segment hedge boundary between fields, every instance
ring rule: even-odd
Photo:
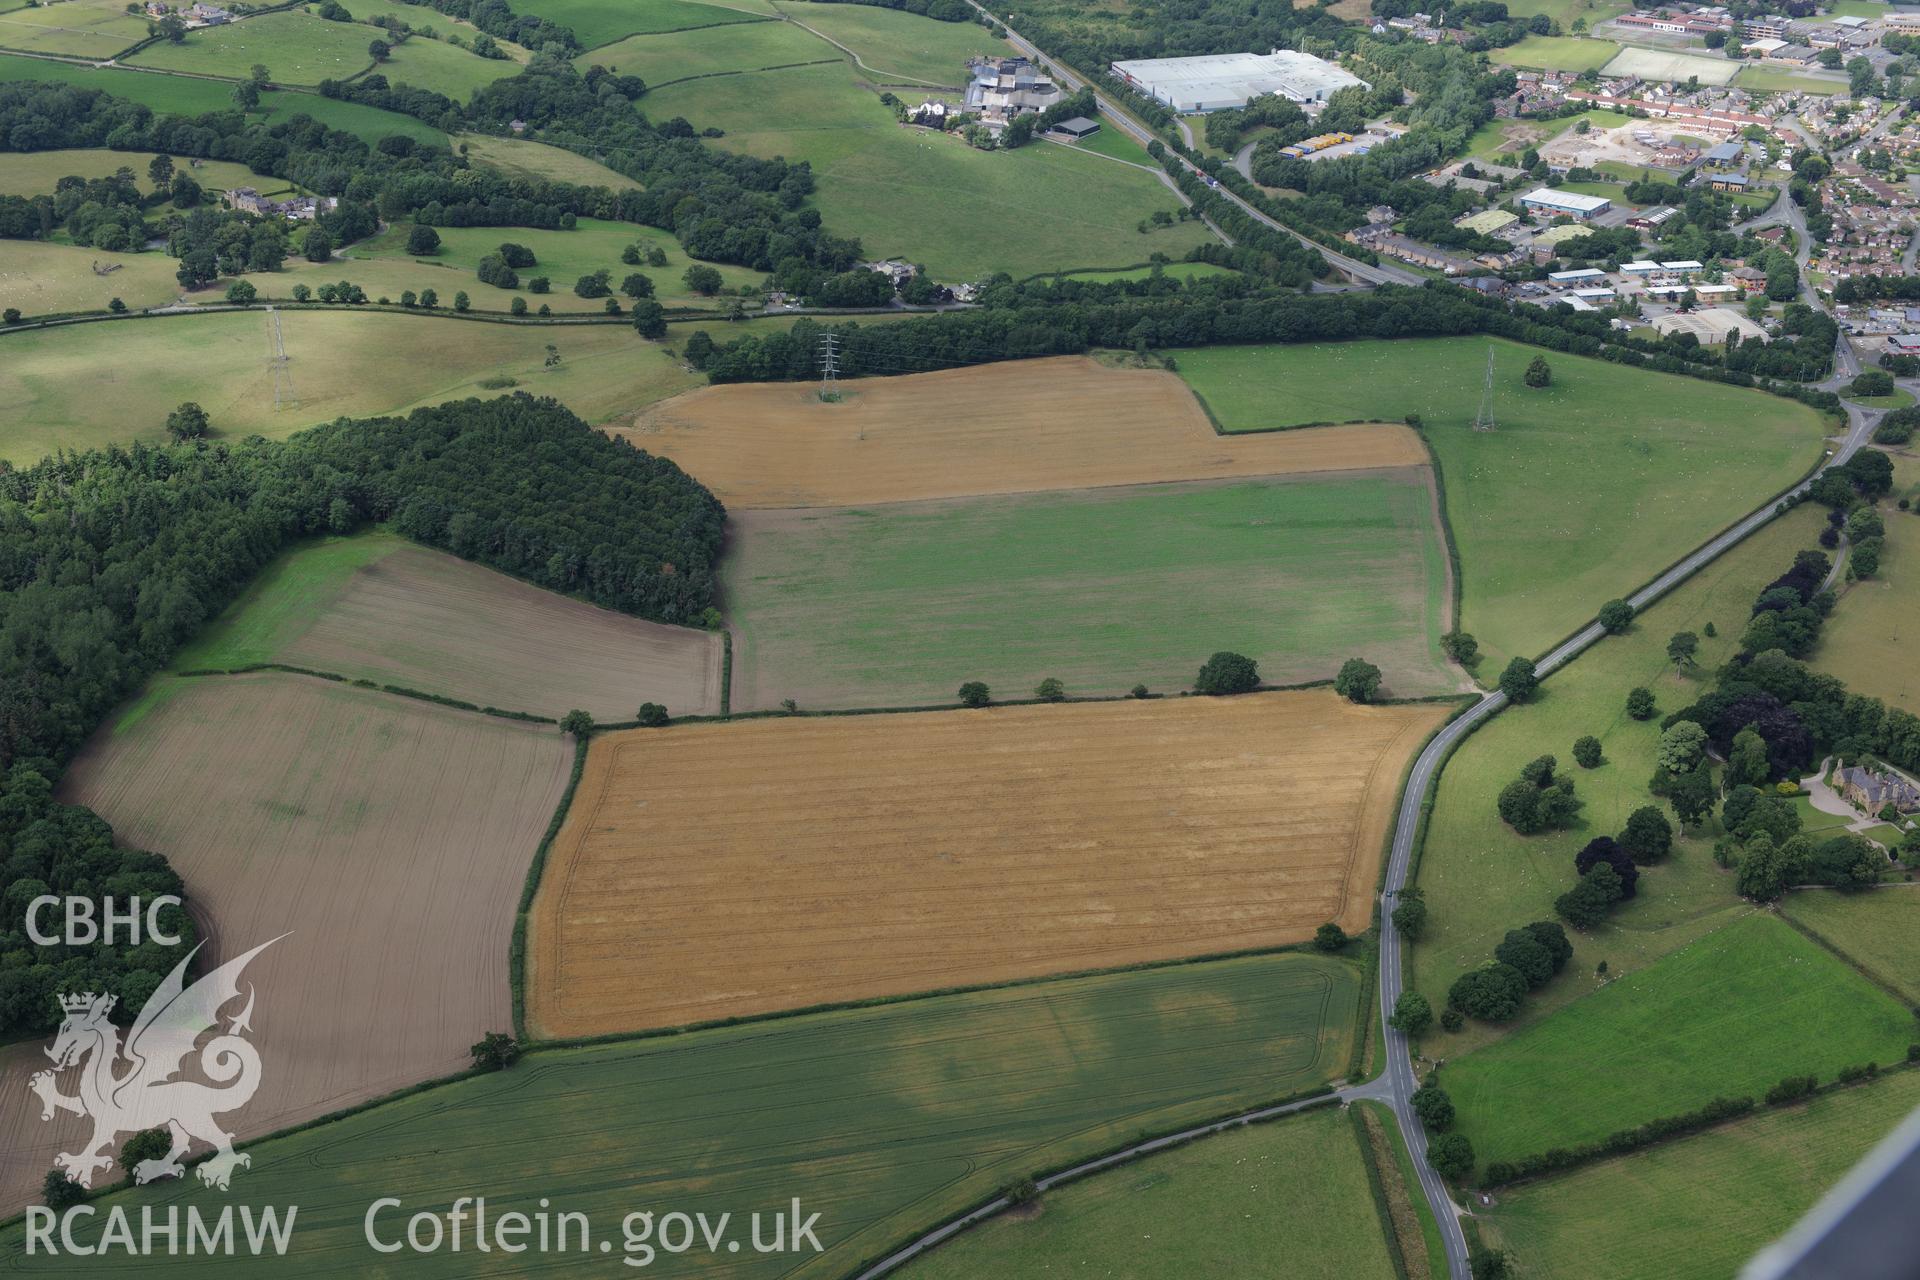
[[[1385,1182],[1384,1170],[1379,1165],[1365,1113],[1359,1105],[1349,1105],[1347,1114],[1365,1171],[1371,1197],[1386,1245],[1395,1280],[1410,1280],[1405,1253],[1400,1240]]]
[[[559,722],[553,717],[477,704],[449,696],[332,672],[276,662],[263,662],[226,668],[210,667],[189,669],[169,673],[178,678],[198,678],[234,676],[264,672],[289,673],[347,685],[351,687],[388,694],[516,722],[553,725]]]
[[[1054,983],[1110,977],[1239,960],[1296,955],[1317,955],[1355,965],[1359,958],[1340,953],[1318,952],[1309,940],[1266,947],[1135,962],[1127,964],[867,997],[646,1029],[609,1032],[591,1036],[525,1040],[527,1049],[575,1049],[670,1038],[731,1027],[772,1023],[806,1016],[874,1009],[932,999],[1017,989]]]
[[[1810,925],[1792,916],[1783,903],[1774,912],[1783,922],[1852,969],[1862,977],[1885,992],[1915,1015],[1920,1017],[1920,1005],[1894,983],[1866,964],[1853,956],[1838,944]],[[1864,893],[1877,892],[1872,888],[1867,888]],[[1895,890],[1901,886],[1886,886]],[[1809,892],[1806,888],[1797,892]]]
[[[590,736],[575,738],[573,761],[568,781],[545,833],[536,847],[525,874],[509,943],[509,982],[511,997],[511,1019],[513,1035],[523,1046],[528,1044],[525,1020],[526,948],[530,914],[553,842],[564,825],[583,774],[590,746]]]
[[[1084,1178],[1117,1169],[1162,1152],[1186,1146],[1229,1131],[1267,1123],[1276,1123],[1341,1101],[1334,1086],[1323,1085],[1217,1119],[1148,1136],[1145,1130],[1137,1138],[1089,1158],[1029,1175],[1039,1194]],[[851,1280],[877,1280],[923,1255],[930,1248],[946,1244],[1013,1205],[1004,1190],[939,1223],[866,1258],[844,1274]]]
[[[1619,1130],[1605,1138],[1570,1148],[1555,1148],[1511,1161],[1488,1162],[1478,1187],[1487,1192],[1550,1179],[1598,1163],[1628,1157],[1771,1112],[1780,1111],[1845,1090],[1866,1088],[1897,1072],[1920,1070],[1920,1062],[1910,1059],[1903,1062],[1842,1067],[1836,1079],[1778,1101],[1757,1100],[1750,1096],[1715,1098],[1692,1111],[1650,1119],[1630,1129]],[[1495,1178],[1496,1169],[1508,1176]]]

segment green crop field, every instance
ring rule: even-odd
[[[410,224],[399,224],[346,250],[350,256],[318,265],[290,259],[285,271],[249,277],[264,294],[285,298],[297,282],[312,286],[349,279],[375,297],[384,295],[397,299],[403,289],[435,288],[442,307],[450,306],[454,291],[468,292],[474,310],[507,311],[514,296],[523,296],[536,311],[543,302],[559,313],[603,312],[604,298],[580,298],[572,289],[578,278],[601,269],[609,270],[616,294],[626,275],[637,272],[650,277],[664,306],[722,306],[687,289],[682,278],[692,262],[671,232],[635,224],[581,218],[573,231],[509,227],[437,228],[442,244],[436,255],[415,259],[405,253]],[[504,242],[518,243],[534,252],[538,265],[519,271],[520,288],[508,291],[478,281],[477,263]],[[765,276],[748,268],[710,263],[720,271],[726,291],[759,287]],[[662,250],[668,259],[665,267],[623,265],[620,254],[628,243]],[[551,292],[543,296],[529,291],[528,281],[543,274],[551,281]]]
[[[1202,225],[1190,221],[1142,234],[1137,225],[1157,210],[1176,211],[1179,202],[1153,175],[1063,147],[1035,144],[1009,152],[978,152],[957,137],[902,128],[873,91],[860,87],[854,69],[843,63],[682,82],[647,94],[648,114],[658,119],[681,115],[696,126],[726,130],[717,145],[752,154],[810,161],[817,179],[814,202],[835,234],[859,237],[868,257],[903,256],[944,280],[966,280],[1004,269],[1013,275],[1141,261],[1155,250],[1177,258],[1209,237]]]
[[[844,3],[811,3],[803,1],[784,5],[781,12],[853,51],[865,71],[886,83],[909,82],[956,88],[965,86],[968,58],[1009,53],[1007,42],[993,39],[987,29],[974,22],[943,23],[900,10]]]
[[[310,86],[326,79],[345,79],[373,65],[367,48],[374,38],[388,39],[384,32],[361,23],[331,22],[303,13],[286,11],[193,32],[180,44],[162,42],[137,53],[129,64],[200,75],[244,78],[253,64],[265,64],[276,83]],[[484,59],[440,41],[418,38],[395,46],[389,61],[379,69],[392,82],[409,84],[463,101],[477,88],[518,71],[516,62]]]
[[[1674,559],[1798,479],[1821,455],[1822,419],[1806,406],[1760,393],[1480,337],[1204,348],[1178,352],[1179,369],[1226,430],[1262,429],[1317,421],[1398,420],[1417,412],[1443,469],[1449,516],[1463,566],[1463,629],[1478,636],[1494,675],[1512,654],[1537,655],[1593,616],[1600,604],[1644,584]],[[1490,347],[1495,358],[1494,432],[1472,431]],[[1554,374],[1549,388],[1526,388],[1522,372],[1535,355],[1545,355]]]
[[[1804,1213],[1920,1101],[1920,1072],[1904,1071],[1867,1087],[1845,1090],[1782,1111],[1771,1112],[1646,1152],[1508,1190],[1490,1207],[1474,1209],[1482,1231],[1511,1253],[1517,1275],[1525,1280],[1724,1280]]]
[[[685,80],[810,63],[842,62],[842,54],[826,42],[790,22],[766,21],[705,28],[671,34],[634,36],[583,55],[576,62],[581,69],[597,64],[624,74],[639,75],[649,85],[649,97],[658,90]]]
[[[65,0],[61,3],[27,7],[10,7],[0,15],[0,47],[36,53],[53,54],[106,60],[148,36],[146,16],[127,14],[125,0]]]
[[[79,449],[162,438],[166,412],[181,401],[194,400],[208,410],[215,432],[234,439],[255,432],[277,438],[339,416],[367,416],[461,397],[501,393],[478,385],[482,379],[512,377],[520,389],[556,397],[587,419],[597,422],[700,384],[658,345],[640,341],[626,325],[559,327],[512,325],[389,313],[294,311],[280,313],[296,405],[275,411],[267,315],[261,312],[174,316],[90,324],[0,336],[0,459],[25,464],[60,448]],[[563,356],[559,369],[544,368],[548,342]]]
[[[376,1267],[362,1230],[374,1199],[398,1196],[408,1207],[390,1223],[404,1231],[406,1213],[462,1195],[486,1195],[491,1211],[534,1210],[537,1196],[592,1217],[597,1236],[620,1248],[620,1218],[633,1210],[733,1213],[739,1234],[750,1211],[784,1209],[794,1195],[818,1214],[823,1254],[739,1254],[724,1264],[734,1277],[834,1278],[1024,1175],[1095,1154],[1147,1131],[1161,1131],[1246,1108],[1342,1075],[1358,1007],[1359,967],[1346,961],[1297,953],[1057,982],[534,1055],[510,1070],[442,1086],[253,1149],[243,1193],[255,1204],[299,1204],[293,1247],[274,1273],[300,1276]],[[409,1258],[408,1271],[426,1275],[526,1275],[525,1258],[467,1250]],[[212,1210],[230,1200],[190,1179],[118,1194],[113,1203],[195,1203]],[[252,1260],[185,1258],[146,1260],[149,1274],[257,1275]],[[20,1231],[0,1236],[0,1257],[22,1267]]]
[[[1528,35],[1515,44],[1491,51],[1489,56],[1498,63],[1547,70],[1581,71],[1600,68],[1620,53],[1620,46],[1607,41],[1587,38]]]
[[[55,81],[103,91],[152,108],[156,113],[187,116],[233,110],[230,85],[219,81],[118,68],[96,68],[0,53],[0,80]],[[290,91],[270,91],[262,95],[260,118],[277,123],[301,114],[372,142],[389,135],[403,134],[429,146],[446,147],[447,134],[409,116],[358,104],[327,99],[314,94]]]
[[[160,252],[111,253],[94,249],[36,241],[0,239],[0,308],[18,308],[26,317],[106,309],[115,296],[134,309],[171,304],[181,292],[176,277],[178,261]],[[112,269],[102,276],[97,269]]]
[[[1052,675],[1077,694],[1120,694],[1141,681],[1158,691],[1187,687],[1206,655],[1225,648],[1254,657],[1269,684],[1331,677],[1344,656],[1363,653],[1382,668],[1395,695],[1431,694],[1454,687],[1435,649],[1443,601],[1444,562],[1422,473],[1410,470],[1379,475],[1152,486],[852,508],[737,514],[722,578],[735,637],[734,706],[768,708],[793,695],[809,706],[898,706],[950,701],[959,682],[975,678],[1017,697]]]
[[[615,191],[640,189],[639,183],[593,160],[556,146],[518,138],[498,138],[480,134],[462,134],[458,140],[469,160],[520,177],[606,187]]]
[[[142,151],[118,151],[103,149],[65,149],[11,154],[0,168],[0,195],[28,196],[52,193],[56,182],[64,176],[78,176],[90,179],[108,177],[123,166],[131,170],[141,191],[152,192],[147,168],[155,153]],[[176,167],[207,190],[216,191],[249,184],[266,194],[298,191],[297,187],[285,180],[253,172],[240,163],[214,160],[191,161],[181,158]]]
[[[725,4],[696,2],[692,0],[526,0],[517,11],[539,16],[570,27],[586,49],[599,48],[633,34],[676,31],[723,24],[754,21],[763,16],[773,16],[773,7],[764,0],[730,0]]]
[[[1782,901],[1782,910],[1789,918],[1820,935],[1881,980],[1897,989],[1920,1007],[1920,930],[1914,926],[1920,917],[1920,894],[1910,885],[1891,885],[1867,893],[1849,894],[1820,890],[1796,891]]]
[[[1627,690],[1640,685],[1653,691],[1662,716],[1694,701],[1710,686],[1711,672],[1732,657],[1754,598],[1803,549],[1811,547],[1822,522],[1816,510],[1805,506],[1770,524],[1648,609],[1627,634],[1607,639],[1546,680],[1536,702],[1504,711],[1460,745],[1441,774],[1416,877],[1430,904],[1430,924],[1412,951],[1411,984],[1438,1003],[1460,973],[1485,961],[1509,928],[1553,915],[1551,903],[1575,881],[1574,854],[1596,835],[1618,833],[1634,808],[1658,803],[1645,788],[1655,766],[1660,724],[1634,721],[1623,711]],[[1565,972],[1527,1001],[1517,1026],[1526,1027],[1596,988],[1592,975],[1602,959],[1616,975],[1641,969],[1746,909],[1734,893],[1731,874],[1714,865],[1709,850],[1719,830],[1711,825],[1700,836],[1677,841],[1675,854],[1642,872],[1637,897],[1592,931],[1569,933],[1577,951]],[[1549,752],[1573,775],[1584,806],[1575,830],[1520,838],[1499,820],[1495,798],[1526,762]],[[1429,1033],[1422,1046],[1431,1054],[1452,1058],[1511,1029],[1472,1021],[1459,1034]],[[1684,629],[1702,636],[1697,669],[1679,673],[1664,655],[1668,637]],[[1571,762],[1571,743],[1589,733],[1601,739],[1605,760],[1597,769],[1580,769]],[[1709,623],[1719,635],[1703,636]]]
[[[1250,1257],[1285,1258],[1289,1275],[1372,1277],[1391,1275],[1393,1269],[1354,1125],[1339,1107],[1326,1108],[1209,1138],[1048,1192],[1036,1212],[1001,1214],[901,1270],[901,1280],[1018,1280],[1069,1273],[1100,1276],[1108,1280],[1192,1280],[1242,1274]]]
[[[1449,1061],[1441,1076],[1482,1165],[1593,1141],[1654,1118],[1693,1110],[1713,1097],[1758,1096],[1785,1075],[1816,1074],[1826,1083],[1846,1065],[1901,1062],[1914,1035],[1914,1018],[1906,1007],[1790,926],[1766,914],[1748,913],[1646,968],[1619,978],[1584,999],[1494,1045]]]

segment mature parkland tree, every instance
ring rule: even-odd
[[[1674,831],[1662,810],[1655,806],[1647,805],[1636,809],[1629,817],[1618,839],[1619,844],[1637,864],[1644,865],[1656,862],[1666,857],[1671,850]]]
[[[1613,599],[1603,604],[1598,611],[1598,620],[1605,631],[1610,634],[1620,634],[1626,631],[1630,625],[1634,616],[1634,608],[1625,599]]]
[[[1656,708],[1654,696],[1651,691],[1643,687],[1635,687],[1629,691],[1626,701],[1626,711],[1629,717],[1637,721],[1646,721],[1655,714]]]
[[[982,681],[967,681],[960,686],[957,695],[959,701],[963,706],[977,708],[988,706],[992,702],[989,687]]]
[[[1517,705],[1528,702],[1534,697],[1539,682],[1535,664],[1526,657],[1514,657],[1500,675],[1499,686],[1510,702]]]
[[[1430,1002],[1425,996],[1417,992],[1406,991],[1398,998],[1388,1024],[1408,1035],[1420,1035],[1431,1027],[1434,1017]]]
[[[210,425],[209,417],[203,408],[194,402],[184,402],[170,412],[166,421],[166,430],[171,440],[180,441],[203,438],[209,433]]]
[[[1437,1083],[1425,1083],[1410,1096],[1410,1103],[1426,1128],[1437,1133],[1451,1128],[1455,1118],[1455,1109],[1448,1094]]]
[[[1532,388],[1544,388],[1551,384],[1551,369],[1543,356],[1535,356],[1527,367],[1524,374],[1525,385]]]
[[[1200,669],[1195,682],[1196,692],[1209,695],[1226,695],[1250,692],[1259,686],[1259,678],[1256,661],[1231,651],[1220,651],[1213,654]]]
[[[1699,647],[1699,638],[1693,631],[1683,631],[1674,634],[1669,640],[1666,651],[1669,661],[1679,668],[1689,667],[1694,664]]]
[[[1575,761],[1580,767],[1590,769],[1597,767],[1604,761],[1604,754],[1602,745],[1597,737],[1586,734],[1575,741],[1572,748],[1572,755]]]
[[[1360,704],[1370,703],[1378,691],[1381,681],[1381,671],[1377,666],[1361,658],[1351,658],[1344,663],[1337,674],[1334,684],[1335,691],[1353,703]]]

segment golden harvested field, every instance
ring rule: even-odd
[[[221,954],[230,956],[291,931],[247,969],[258,994],[254,1025],[264,1067],[262,1087],[249,1104],[222,1120],[245,1136],[258,1135],[466,1067],[468,1047],[487,1031],[509,1029],[508,939],[528,863],[565,789],[573,748],[552,726],[531,726],[295,675],[169,678],[86,747],[62,781],[61,798],[94,808],[129,845],[162,852],[180,873]],[[4,1164],[9,1205],[18,1204],[21,1178],[36,1188],[56,1149],[76,1139],[77,1118],[44,1124],[24,1087],[0,1093],[0,1136],[24,1132],[33,1148]]]
[[[1062,357],[844,383],[841,403],[822,403],[809,383],[726,385],[701,389],[646,408],[623,430],[639,447],[676,460],[732,508],[782,508],[833,506],[1160,482],[1425,465],[1429,457],[1417,436],[1403,425],[1367,424],[1233,437],[1219,436],[1184,381],[1162,371],[1111,369],[1085,357]]]
[[[279,559],[175,664],[179,670],[228,669],[272,662],[346,675],[504,709],[558,717],[578,707],[602,722],[632,720],[643,701],[661,702],[676,714],[711,714],[720,711],[721,639],[717,633],[655,623],[575,600],[388,533],[313,542]]]
[[[630,731],[595,738],[582,782],[544,873],[531,921],[527,1012],[540,1035],[583,1036],[1297,942],[1330,918],[1363,929],[1394,796],[1408,758],[1450,709],[1436,705],[1356,707],[1323,690],[1202,699],[1051,705],[866,717],[784,718]]]

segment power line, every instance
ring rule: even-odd
[[[820,334],[820,345],[819,360],[822,376],[820,395],[822,399],[830,399],[837,395],[838,351],[838,335],[830,331]]]
[[[1488,349],[1486,367],[1483,385],[1483,394],[1473,427],[1477,431],[1494,431],[1496,427],[1493,411],[1494,377],[1494,348],[1490,345]]]
[[[274,377],[274,407],[276,412],[285,407],[298,407],[299,401],[292,382],[288,356],[285,350],[279,314],[273,307],[267,307],[271,346],[270,363]]]

